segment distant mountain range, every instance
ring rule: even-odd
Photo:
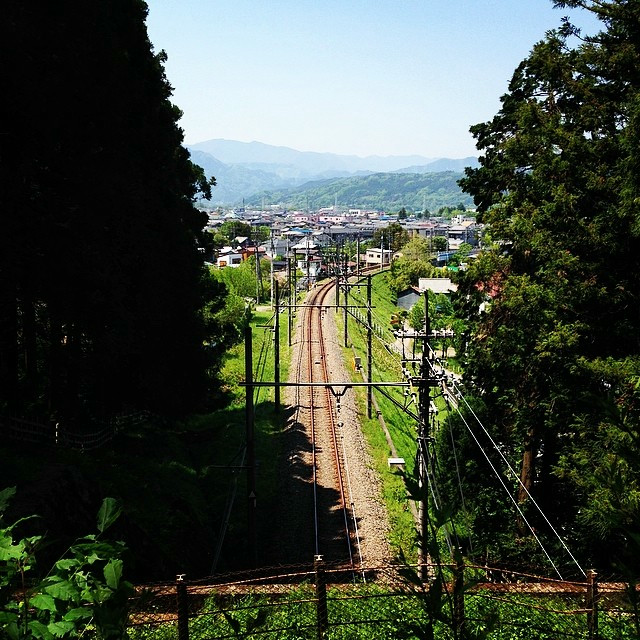
[[[289,202],[289,191],[295,189],[296,202],[304,191],[301,186],[311,182],[310,189],[321,189],[321,183],[339,178],[350,178],[356,185],[360,178],[362,185],[374,186],[366,178],[372,174],[424,174],[440,172],[461,172],[465,166],[477,166],[477,158],[471,157],[462,159],[430,158],[419,156],[377,156],[361,157],[327,153],[303,152],[286,147],[274,146],[258,142],[247,143],[221,139],[214,139],[189,146],[193,161],[202,167],[208,177],[216,176],[217,185],[213,191],[212,204],[232,205],[255,199],[259,195],[270,203]],[[459,189],[455,184],[453,200],[464,201]],[[340,202],[351,206],[367,206],[362,202]]]

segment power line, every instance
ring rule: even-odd
[[[542,510],[527,488],[522,482],[520,478],[493,439],[476,414],[471,407],[462,393],[456,389],[458,396],[465,404],[488,438],[507,466],[512,475],[516,478],[520,486],[523,488],[527,495],[559,541],[574,563],[586,578],[586,574],[557,531]],[[458,387],[455,382],[453,384],[454,388]]]

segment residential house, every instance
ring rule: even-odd
[[[418,287],[410,286],[405,289],[399,292],[397,296],[397,300],[396,305],[401,308],[409,310],[421,299],[422,293]]]
[[[365,263],[367,267],[386,265],[390,264],[392,256],[392,251],[387,249],[382,250],[378,247],[375,247],[367,249],[365,257]]]

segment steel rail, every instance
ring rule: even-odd
[[[350,565],[352,567],[354,566],[353,553],[351,541],[351,534],[349,526],[348,508],[345,493],[342,466],[338,444],[334,414],[332,408],[332,395],[328,388],[325,387],[324,395],[329,419],[329,428],[333,447],[336,477],[339,490],[340,500],[340,507],[342,511]],[[325,382],[328,382],[329,376],[327,368],[326,351],[322,326],[321,317],[318,324],[319,339],[323,377]],[[318,296],[324,299],[333,285],[333,283],[323,288]]]
[[[312,460],[315,540],[316,555],[322,554],[320,529],[322,525],[319,514],[320,510],[318,494],[318,465],[322,463],[318,454],[317,439],[319,424],[316,416],[321,410],[326,413],[332,452],[335,484],[339,494],[339,504],[343,519],[350,566],[354,566],[351,538],[351,532],[349,526],[348,507],[345,494],[342,465],[337,440],[335,420],[332,408],[332,395],[328,381],[328,375],[321,314],[317,312],[324,305],[315,303],[318,299],[321,303],[335,284],[330,280],[316,288],[310,297],[309,305],[305,305],[303,322],[304,332],[301,351],[306,350],[306,357],[309,373],[309,383],[300,383],[300,385],[309,387],[310,420]],[[320,382],[314,382],[316,353],[321,365]],[[315,387],[322,387],[324,402],[318,402]],[[317,326],[317,340],[312,339]],[[300,367],[296,378],[301,379]],[[318,345],[314,351],[314,342]],[[301,363],[304,356],[300,356]]]
[[[314,519],[315,553],[318,556],[320,552],[320,545],[319,541],[320,535],[319,531],[317,461],[316,437],[315,428],[315,404],[314,391],[311,387],[309,390],[309,408],[312,452],[312,471],[313,485]],[[312,347],[313,325],[313,314],[311,309],[305,309],[305,321],[302,326],[305,326],[304,342],[303,340],[300,351],[306,349],[307,355],[307,365],[309,382],[313,382],[313,352]],[[300,375],[300,369],[297,374]]]

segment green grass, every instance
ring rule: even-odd
[[[328,640],[342,640],[378,638],[399,639],[439,638],[445,640],[454,640],[451,603],[448,598],[432,598],[428,591],[405,589],[398,590],[375,584],[330,587],[327,592],[328,628],[324,637]],[[209,597],[198,612],[193,611],[189,624],[189,636],[194,640],[234,637],[303,640],[317,638],[317,607],[313,585],[301,585],[275,597],[257,594]],[[586,614],[574,612],[582,607],[581,597],[540,596],[503,594],[498,596],[489,592],[468,592],[464,598],[467,637],[489,640],[555,640],[559,638],[587,638]],[[599,616],[599,639],[604,640],[630,640],[636,637],[633,616],[628,613],[601,612]],[[176,625],[172,623],[165,626],[128,628],[131,640],[142,640],[175,637]]]
[[[222,555],[223,562],[217,569],[224,570],[243,565],[247,558],[246,471],[232,468],[241,466],[246,438],[246,424],[245,415],[246,387],[240,386],[245,379],[245,346],[242,342],[227,353],[221,375],[231,400],[230,405],[197,420],[205,420],[218,427],[219,433],[218,446],[207,469],[211,491],[217,491],[220,497],[216,508],[223,515],[234,492],[235,498]],[[256,494],[258,498],[258,538],[263,539],[267,535],[271,522],[268,515],[275,505],[277,497],[278,469],[276,462],[282,453],[279,435],[282,428],[283,418],[275,412],[275,387],[261,387],[254,390],[256,477]],[[272,310],[259,310],[252,319],[252,352],[254,381],[273,382],[275,378],[275,369],[273,336],[274,314]],[[290,351],[288,344],[286,312],[280,315],[280,376],[282,381],[286,381],[288,374]]]
[[[246,514],[245,471],[235,468],[241,464],[245,432],[244,389],[239,385],[244,379],[244,347],[241,343],[226,356],[222,378],[225,384],[224,395],[229,402],[216,411],[178,422],[153,420],[121,431],[111,443],[98,450],[83,454],[73,450],[5,441],[0,446],[0,487],[17,486],[17,495],[6,516],[8,522],[34,514],[42,516],[24,525],[25,535],[46,534],[47,546],[43,549],[40,565],[44,569],[78,536],[95,532],[95,514],[103,498],[109,496],[119,499],[124,507],[123,515],[113,528],[112,535],[126,542],[132,553],[126,561],[127,577],[135,581],[173,578],[178,573],[186,573],[191,577],[207,575],[210,571],[228,501],[237,482],[236,498],[223,549],[219,570],[229,570],[246,566]],[[257,487],[265,513],[274,499],[276,484],[275,460],[279,454],[280,419],[274,412],[273,389],[262,389],[257,400],[256,417]],[[265,325],[273,313],[266,311],[255,314],[254,321],[254,362],[257,367],[261,348],[267,352],[261,376],[265,380],[273,380],[273,345],[267,350],[265,343],[273,334],[257,325]],[[281,325],[281,343],[282,379],[286,379],[289,356],[285,320]],[[269,519],[265,514],[260,520],[268,527]]]

